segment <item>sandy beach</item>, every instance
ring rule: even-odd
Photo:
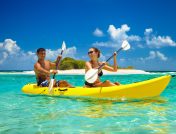
[[[111,72],[104,70],[103,69],[103,74],[106,75],[115,75],[122,74],[120,75],[131,74],[149,74],[151,73],[142,70],[130,69],[118,69],[117,72]],[[83,75],[85,74],[85,70],[83,69],[73,69],[69,70],[58,70],[58,74],[65,75]],[[11,71],[9,72],[10,71],[5,72],[7,71],[0,72],[0,74],[29,74],[34,75],[34,71],[30,70],[32,71],[21,71],[23,72],[19,71],[21,72],[15,71]]]
[[[146,72],[142,70],[130,69],[120,69],[116,72],[111,72],[104,70],[103,71],[103,72],[105,75],[109,75],[124,74],[149,74],[149,72]],[[85,74],[85,70],[83,69],[73,69],[71,70],[58,70],[58,74],[67,75],[72,75],[70,74],[77,75],[84,75]]]
[[[116,72],[111,72],[104,70],[103,71],[104,75],[115,75],[122,74],[120,75],[131,74],[151,74],[148,72],[146,72],[142,70],[130,69],[118,69],[118,71]],[[83,75],[85,74],[85,70],[83,69],[74,69],[70,70],[58,70],[58,74],[65,75]],[[6,71],[8,72],[4,71],[6,72],[0,72],[0,74],[29,74],[34,75],[34,71],[26,71],[18,72],[14,71],[10,72]]]

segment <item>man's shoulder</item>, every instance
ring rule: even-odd
[[[52,62],[48,60],[45,60],[45,64],[46,63],[48,64]]]
[[[40,63],[36,62],[35,61],[34,66]]]
[[[36,67],[40,65],[37,61],[34,65],[34,67]]]

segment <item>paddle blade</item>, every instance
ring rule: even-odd
[[[85,75],[85,81],[87,81],[89,83],[93,83],[97,80],[98,76],[98,69],[91,69],[87,71]]]
[[[130,49],[130,45],[126,39],[124,42],[123,40],[122,46],[121,46],[123,50],[127,50]]]
[[[54,79],[51,79],[49,85],[48,90],[49,88],[49,93],[51,93],[53,89],[54,81]]]
[[[62,51],[66,50],[66,46],[65,41],[63,41],[62,46]]]

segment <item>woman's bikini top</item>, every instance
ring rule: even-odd
[[[92,87],[94,87],[94,83],[89,83],[86,81],[85,80],[85,85]],[[98,77],[99,77],[103,76],[103,71],[102,70],[98,73]],[[100,67],[100,64],[99,65]]]

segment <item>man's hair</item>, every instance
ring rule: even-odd
[[[47,51],[43,48],[38,48],[37,50],[37,54],[41,51]]]

